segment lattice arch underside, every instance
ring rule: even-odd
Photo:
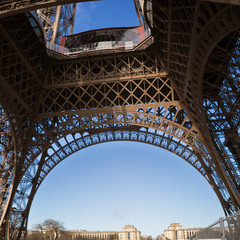
[[[131,141],[149,144],[160,147],[174,153],[185,160],[190,164],[211,184],[211,185],[218,196],[218,188],[213,187],[214,182],[209,179],[206,170],[207,169],[204,165],[204,160],[190,147],[175,138],[170,136],[166,133],[162,132],[146,127],[135,127],[126,125],[115,126],[115,131],[109,129],[99,129],[98,133],[89,133],[89,131],[79,132],[69,134],[63,137],[49,147],[46,152],[46,156],[35,187],[34,195],[46,176],[50,173],[53,168],[66,158],[76,152],[87,147],[102,143],[117,141]],[[33,186],[35,176],[38,170],[38,165],[39,167],[42,155],[41,153],[27,170],[19,186],[18,191],[15,197],[14,208],[19,210],[17,212],[20,216],[24,216],[21,212],[23,213],[28,203],[28,199],[35,197],[29,195]],[[219,183],[221,182],[215,175],[215,181]]]
[[[51,171],[56,166],[67,157],[78,151],[87,147],[102,143],[117,141],[129,141],[145,143],[160,147],[174,153],[184,159],[189,163],[209,182],[207,175],[199,159],[198,154],[189,147],[178,140],[164,133],[161,135],[155,129],[141,128],[137,127],[136,130],[129,130],[134,128],[133,127],[124,125],[126,126],[119,126],[119,129],[115,131],[108,129],[104,129],[98,133],[89,134],[89,132],[77,133],[70,134],[60,139],[56,142],[47,150],[47,154],[40,174],[36,186],[36,190],[38,188],[45,178]],[[27,170],[18,188],[18,195],[15,199],[15,206],[19,212],[23,211],[26,208],[27,200],[31,191],[33,180],[38,170],[38,167],[41,160],[42,154],[40,154]]]
[[[172,136],[190,146],[206,158],[210,158],[202,140],[198,135],[196,130],[192,126],[191,122],[187,117],[184,111],[170,104],[166,107],[158,107],[155,112],[154,108],[148,108],[145,113],[144,110],[140,108],[135,112],[129,112],[120,110],[116,111],[111,110],[103,112],[97,112],[94,114],[80,116],[72,113],[72,116],[65,115],[60,117],[55,116],[53,117],[44,117],[41,122],[35,124],[35,131],[32,137],[33,147],[29,150],[29,154],[26,158],[25,171],[31,163],[38,155],[49,147],[54,142],[70,133],[86,131],[94,131],[94,129],[110,127],[121,124],[142,127],[149,127],[159,131],[161,131]],[[152,109],[153,112],[148,112]]]
[[[215,166],[208,159],[204,159],[199,152],[182,140],[173,135],[171,136],[172,132],[161,129],[155,129],[145,125],[132,125],[125,122],[112,122],[112,124],[89,126],[89,128],[75,130],[71,133],[66,134],[53,143],[44,150],[46,155],[43,166],[39,175],[36,190],[49,172],[59,163],[64,159],[74,153],[84,148],[100,143],[115,141],[131,141],[142,142],[154,145],[170,151],[176,154],[184,159],[199,171],[208,182],[212,184],[216,183],[220,188],[224,190],[224,186],[214,170]],[[24,198],[28,198],[28,194],[30,193],[33,181],[34,178],[38,169],[39,163],[41,160],[42,154],[40,154],[29,166],[19,186],[18,195],[18,207],[22,204],[21,209],[24,210],[25,208],[26,201],[20,201],[19,205],[19,199]],[[206,170],[212,172],[212,176],[214,179],[214,183],[209,179]],[[168,123],[166,126],[169,130],[174,126]],[[119,113],[119,116],[123,117],[124,113]],[[140,113],[143,119],[144,113]],[[228,196],[225,192],[223,195],[226,195],[226,200]],[[92,115],[91,117],[92,121],[94,118]],[[167,123],[166,119],[164,123]],[[215,188],[215,190],[219,188]]]

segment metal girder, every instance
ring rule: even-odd
[[[3,223],[5,215],[9,205],[14,179],[15,174],[14,173],[14,169],[16,162],[15,163],[16,153],[16,147],[14,139],[14,132],[12,128],[13,127],[7,114],[2,107],[1,105],[0,108],[0,130],[1,128],[0,136],[1,140],[0,145],[0,155],[1,159],[0,168],[0,187],[1,185],[0,192],[0,227]]]
[[[37,190],[46,177],[56,165],[75,152],[90,146],[104,142],[117,141],[125,141],[123,140],[140,142],[154,145],[172,152],[183,158],[195,168],[203,175],[203,177],[213,185],[215,185],[214,181],[208,177],[208,173],[203,169],[209,169],[201,161],[194,151],[174,139],[169,139],[166,134],[159,135],[157,131],[153,131],[146,127],[143,131],[138,127],[134,127],[127,125],[121,125],[113,127],[109,126],[101,128],[89,129],[84,132],[80,132],[73,134],[69,134],[51,146],[46,150],[47,154],[45,158],[44,165],[42,165],[42,158],[36,158],[35,162],[29,167],[20,184],[18,202],[16,202],[16,206],[20,206],[18,203],[20,197],[22,203],[25,202],[25,205],[21,205],[22,209],[29,211],[28,206],[31,206],[31,202]],[[25,228],[22,229],[26,229],[25,221],[29,214],[22,214],[21,222]],[[23,193],[27,189],[32,189],[30,195],[24,195]],[[37,178],[36,177],[36,176],[41,176]],[[37,179],[37,181],[33,180]]]
[[[100,0],[16,0],[5,0],[0,2],[0,18],[2,18],[10,16],[17,14],[39,9],[43,8],[47,8],[53,6],[83,2],[98,1]]]
[[[210,184],[217,195],[226,214],[230,214],[240,209],[240,168],[238,163],[240,111],[239,106],[239,55],[240,7],[192,0],[184,1],[174,0],[152,1],[148,0],[145,7],[152,3],[153,14],[149,14],[154,41],[153,45],[143,51],[134,51],[122,53],[106,53],[87,55],[82,55],[78,58],[58,60],[47,55],[40,26],[28,14],[2,18],[0,49],[1,54],[0,79],[1,89],[0,94],[2,103],[14,130],[10,133],[15,137],[16,155],[16,166],[12,168],[16,175],[11,198],[5,215],[2,233],[8,229],[7,223],[10,218],[11,239],[19,239],[22,233],[26,232],[28,215],[31,203],[40,184],[56,165],[74,152],[86,147],[102,142],[122,140],[129,140],[153,144],[168,150],[180,156],[197,169]],[[4,146],[4,138],[0,141]],[[0,114],[4,118],[3,110]]]
[[[216,3],[231,4],[236,5],[240,5],[240,0],[200,0],[203,1],[212,2]]]
[[[134,0],[134,2],[138,18],[140,25],[142,25],[145,23],[142,21],[143,11],[143,6],[144,0]]]
[[[37,20],[41,26],[44,33],[45,39],[48,43],[55,44],[57,41],[59,44],[60,38],[61,36],[66,35],[72,34],[75,20],[76,4],[75,2],[74,4],[60,5],[36,10],[35,15],[37,19]]]
[[[206,17],[214,11],[207,2],[200,6],[204,9],[199,17],[201,19],[196,26],[197,30],[204,25],[207,27],[205,32],[201,34],[196,42],[196,46],[194,54],[192,56],[191,76],[191,89],[188,90],[189,96],[189,102],[191,102],[192,106],[200,106],[192,110],[195,112],[196,119],[202,116],[202,111],[206,113],[206,122],[210,135],[213,140],[216,152],[219,157],[219,167],[224,169],[224,171],[232,186],[235,185],[235,189],[239,189],[239,183],[233,183],[235,179],[240,180],[239,167],[237,154],[233,157],[230,153],[225,144],[224,134],[216,134],[215,130],[219,130],[219,124],[216,120],[220,118],[222,122],[226,118],[231,118],[231,111],[225,111],[223,108],[216,111],[214,106],[221,105],[223,95],[227,96],[227,98],[232,98],[230,96],[239,94],[239,88],[234,90],[226,84],[229,77],[232,78],[230,68],[237,69],[239,65],[232,64],[236,61],[229,61],[231,59],[239,56],[238,38],[239,24],[239,7],[217,4],[214,6],[222,13],[211,20],[209,24]],[[235,118],[239,120],[239,104],[235,110]],[[237,138],[239,138],[239,134],[236,129],[230,127]],[[227,108],[232,108],[233,104],[228,105],[226,100],[224,104]],[[236,85],[239,81],[239,76],[235,74],[236,78]],[[209,32],[217,38],[211,38],[208,34]],[[239,149],[239,143],[236,141],[234,145]],[[226,122],[231,125],[232,120]],[[202,103],[202,98],[204,102],[204,109]],[[225,131],[229,128],[225,125]],[[232,49],[236,49],[236,54]],[[199,109],[201,111],[195,111],[195,109]],[[197,90],[200,87],[202,91]],[[191,95],[195,95],[194,99]],[[199,98],[195,96],[199,94]],[[229,145],[233,146],[233,142]],[[229,27],[224,27],[224,25]]]
[[[184,88],[186,85],[186,78],[190,54],[191,46],[192,33],[194,24],[194,14],[197,8],[197,4],[195,0],[185,1],[175,1],[172,0],[168,1],[153,1],[153,12],[158,13],[154,15],[154,29],[153,34],[155,41],[158,41],[159,49],[159,53],[162,61],[164,65],[165,71],[168,72],[172,79],[175,83],[177,87],[179,92],[186,97],[184,93]]]

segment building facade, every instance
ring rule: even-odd
[[[141,240],[152,240],[152,236],[141,236]]]
[[[200,228],[193,228],[183,229],[183,227],[178,223],[171,223],[167,230],[164,230],[164,234],[158,236],[157,240],[183,240],[188,239],[192,236],[198,231],[202,229]]]
[[[73,240],[91,240],[100,240],[98,239],[105,240],[141,240],[141,232],[136,229],[133,225],[125,225],[122,229],[121,231],[92,231],[80,230],[76,230],[68,231],[68,232],[72,237]]]

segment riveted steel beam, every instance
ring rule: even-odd
[[[100,1],[98,0],[20,0],[18,1],[14,0],[10,0],[8,1],[2,1],[0,4],[0,18],[1,18],[17,14],[34,10],[42,8],[47,8],[53,6],[68,4],[75,3],[85,2],[96,1]]]

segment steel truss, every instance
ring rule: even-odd
[[[37,18],[43,29],[46,41],[53,43],[59,42],[59,39],[61,35],[66,35],[73,34],[74,20],[75,18],[76,4],[66,4],[68,5],[58,6],[54,6],[37,10],[36,12]]]
[[[195,168],[209,183],[217,195],[227,215],[240,209],[240,163],[239,126],[240,122],[239,95],[239,59],[240,7],[192,0],[176,0],[162,1],[146,0],[141,6],[154,38],[154,44],[144,50],[118,53],[82,55],[78,58],[58,60],[50,56],[45,47],[45,38],[51,39],[54,34],[58,35],[58,31],[50,30],[49,38],[46,29],[52,29],[56,19],[56,7],[50,8],[54,21],[44,30],[36,19],[29,13],[5,17],[0,20],[0,82],[1,170],[0,212],[1,240],[9,230],[12,239],[19,239],[26,235],[28,217],[31,205],[37,190],[44,179],[57,164],[75,152],[89,146],[103,142],[127,140],[148,143],[163,148],[180,156]],[[49,9],[38,10],[46,15]],[[5,10],[9,14],[15,14],[10,10]],[[30,9],[22,7],[22,12]]]
[[[48,0],[2,0],[0,4],[0,18],[11,16],[16,14],[23,13],[29,11],[45,8],[53,7],[61,5],[75,3],[81,2],[98,1],[96,0]]]

